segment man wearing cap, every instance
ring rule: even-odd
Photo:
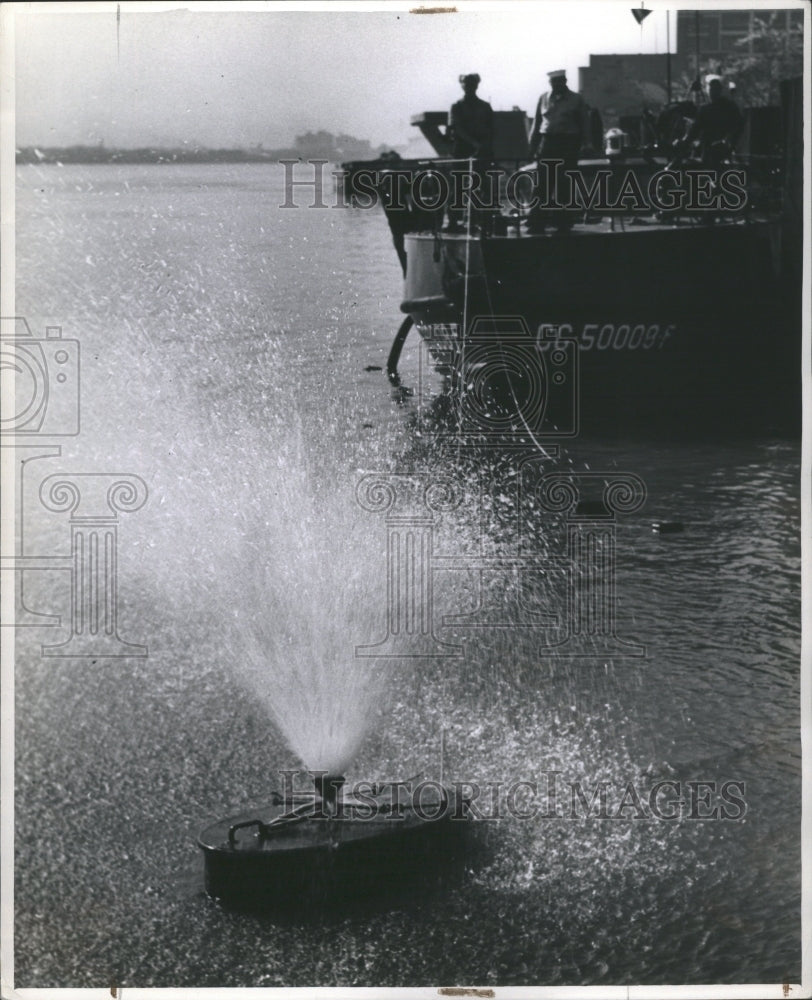
[[[474,157],[484,159],[491,159],[493,140],[493,112],[490,104],[475,95],[481,78],[478,74],[467,74],[459,76],[459,81],[463,88],[464,97],[452,105],[449,117],[449,128],[453,142],[453,156],[457,158]]]
[[[577,168],[579,150],[590,145],[588,108],[581,96],[568,89],[565,70],[557,70],[549,72],[550,91],[542,94],[538,102],[530,139],[530,154],[539,160],[537,195],[542,204],[569,201],[569,187],[563,179],[563,172]],[[536,208],[531,211],[529,219],[529,232],[543,232],[546,218],[556,220],[559,231],[569,231],[573,222],[572,214],[562,210],[547,210]],[[557,179],[561,181],[560,199],[556,199]]]
[[[477,97],[476,93],[481,77],[475,73],[459,75],[459,81],[463,88],[464,96],[452,105],[449,116],[449,125],[447,134],[453,141],[452,154],[455,159],[464,159],[471,158],[480,161],[474,165],[473,173],[480,179],[480,186],[484,179],[483,173],[485,165],[493,156],[493,110],[489,103]],[[461,209],[449,207],[449,226],[452,230],[458,227]],[[480,198],[485,201],[486,193],[482,190]],[[455,164],[455,170],[461,169],[463,164]]]

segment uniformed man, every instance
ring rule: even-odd
[[[458,158],[472,157],[482,159],[491,159],[493,151],[493,111],[490,104],[475,95],[481,79],[478,74],[467,74],[459,76],[459,81],[463,88],[464,97],[453,104],[449,116],[449,128],[453,142],[453,157]]]
[[[702,158],[705,165],[718,170],[736,143],[742,131],[744,123],[742,114],[736,103],[724,95],[722,79],[714,75],[707,78],[709,103],[700,106],[695,120],[687,136],[688,141],[700,140],[702,144]]]
[[[454,159],[474,159],[473,172],[480,182],[480,199],[487,202],[487,194],[481,187],[485,178],[484,171],[493,154],[493,111],[490,104],[475,95],[481,79],[478,73],[459,75],[459,80],[465,96],[452,105],[449,116],[449,124],[447,133],[453,144],[452,150]],[[453,230],[459,228],[459,221],[462,216],[462,205],[453,203],[448,212],[449,228]],[[461,185],[454,185],[454,202],[462,200],[458,195]],[[465,169],[465,164],[454,164],[454,173]]]
[[[554,203],[558,200],[566,203],[569,199],[569,185],[564,179],[563,172],[577,168],[579,151],[590,144],[589,109],[581,96],[568,88],[565,70],[556,70],[548,73],[550,90],[542,95],[538,102],[530,138],[530,152],[538,161],[537,197],[542,204]],[[559,231],[568,231],[574,222],[573,213],[560,209],[535,208],[530,212],[528,228],[530,232],[543,232],[547,220],[555,222]],[[556,198],[559,181],[561,186],[560,199]]]

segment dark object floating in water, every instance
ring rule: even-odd
[[[367,365],[364,370],[367,372],[373,372],[382,371],[382,366],[372,365]]]
[[[316,781],[316,793],[295,793],[286,799],[276,792],[270,804],[252,813],[220,820],[201,832],[197,842],[204,852],[206,893],[228,908],[273,913],[315,914],[371,904],[376,908],[401,901],[406,896],[459,878],[464,870],[465,837],[471,826],[468,800],[436,782],[365,784],[356,796],[343,792],[343,778],[325,778]]]
[[[669,534],[680,533],[684,531],[684,524],[681,522],[656,521],[652,523],[652,531],[661,534]]]
[[[361,426],[365,429],[372,429],[374,428],[374,424],[370,423],[365,423]]]

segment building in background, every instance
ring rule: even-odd
[[[695,53],[698,28],[701,62],[709,60],[724,61],[726,57],[741,55],[758,55],[763,49],[759,43],[760,30],[766,25],[783,34],[788,43],[793,30],[802,28],[802,11],[798,8],[778,10],[677,11],[677,26],[676,51],[691,58],[692,68],[696,73]]]
[[[697,77],[711,72],[720,74],[736,86],[736,98],[745,105],[779,103],[779,80],[795,75],[794,64],[799,57],[803,19],[801,9],[789,10],[681,10],[671,17],[672,50],[670,60],[671,98],[676,101],[688,97],[690,84]],[[578,89],[588,104],[600,111],[605,127],[620,127],[637,139],[634,132],[644,110],[658,111],[667,103],[669,70],[667,53],[657,54],[622,54],[590,55],[588,66],[579,68]],[[630,31],[636,30],[630,17]]]
[[[585,101],[600,112],[605,128],[619,127],[628,132],[632,124],[631,119],[639,120],[644,109],[658,110],[667,103],[667,54],[590,54],[588,67],[579,67],[578,89]],[[687,62],[673,53],[671,57],[672,79],[687,68]],[[672,87],[672,91],[676,96],[676,88]]]

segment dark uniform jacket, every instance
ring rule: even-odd
[[[471,157],[490,158],[493,154],[493,112],[490,104],[474,96],[461,98],[452,106],[449,118],[449,124],[453,139],[453,157]]]
[[[700,107],[698,111],[696,120],[690,132],[690,138],[700,138],[705,144],[709,144],[726,139],[734,144],[743,127],[743,116],[735,102],[726,97],[722,96]]]

